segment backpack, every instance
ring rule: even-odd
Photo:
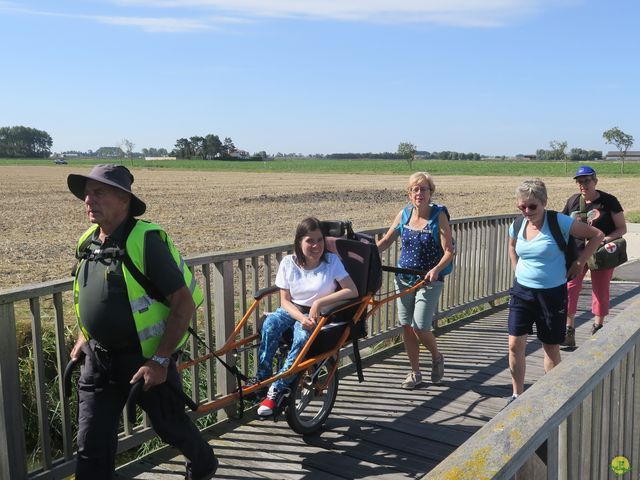
[[[578,257],[578,251],[574,237],[570,235],[568,241],[565,241],[564,237],[560,229],[557,217],[558,212],[553,210],[547,210],[547,219],[548,217],[550,231],[560,250],[564,253],[565,259],[565,267],[567,271]],[[514,221],[514,232],[516,236],[516,242],[525,217],[521,216]]]
[[[434,240],[437,248],[441,250],[443,255],[444,252],[441,244],[439,232],[439,215],[442,210],[447,217],[448,221],[450,219],[450,215],[446,206],[437,204],[430,204],[431,208],[430,216],[428,222],[431,227]],[[403,209],[400,223],[398,227],[401,235],[405,226],[409,223],[414,206],[410,204]],[[441,271],[439,275],[445,276],[451,273],[453,269],[454,260],[452,258],[448,265]],[[456,243],[453,239],[453,251],[455,257],[456,249]]]

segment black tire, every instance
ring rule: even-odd
[[[336,399],[339,381],[338,372],[335,368],[336,358],[331,357],[319,363],[315,364],[306,371],[299,374],[292,386],[292,390],[288,398],[286,414],[287,421],[291,429],[297,433],[304,435],[312,434],[322,428],[332,409]]]

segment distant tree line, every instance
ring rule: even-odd
[[[567,156],[568,160],[573,161],[587,162],[588,161],[601,160],[603,157],[603,152],[598,150],[585,150],[581,148],[572,148]],[[544,150],[546,149],[538,149],[536,152],[536,159],[542,161],[550,161],[563,160],[566,158],[563,158],[564,153],[560,153],[557,149]]]
[[[15,126],[11,127],[0,127],[0,157],[11,158],[33,158],[37,157],[46,158],[51,155],[51,149],[53,142],[52,138],[47,132],[33,128],[21,126]]]
[[[167,149],[163,148],[156,148],[150,147],[148,148],[143,148],[142,150],[142,154],[146,157],[165,157],[169,155],[169,153]]]
[[[232,139],[227,136],[222,142],[217,134],[209,134],[203,137],[201,136],[193,136],[189,138],[181,138],[176,140],[174,149],[171,155],[180,158],[188,158],[199,157],[204,160],[211,160],[217,158],[229,158],[236,149]]]
[[[403,150],[402,152],[362,153],[336,153],[324,155],[324,158],[331,159],[375,159],[406,160],[407,156],[407,152]],[[465,153],[450,151],[432,152],[415,150],[415,159],[427,159],[458,160],[479,160],[484,157],[477,153]]]
[[[383,152],[381,153],[334,153],[325,155],[324,158],[329,159],[404,159],[404,156],[402,154],[387,152]]]
[[[466,153],[451,151],[429,152],[425,152],[417,151],[416,156],[420,158],[429,159],[456,160],[472,160],[477,161],[484,157],[478,153],[470,152],[471,153]]]

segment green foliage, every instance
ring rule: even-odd
[[[93,154],[97,157],[101,157],[97,163],[104,163],[107,158],[109,161],[113,161],[115,159],[120,159],[125,156],[125,152],[119,147],[101,147]]]
[[[564,160],[566,156],[565,151],[568,145],[567,141],[552,140],[550,143],[550,147],[553,155],[553,158],[560,161]]]
[[[401,142],[398,147],[397,153],[407,160],[407,164],[408,162],[409,169],[412,169],[412,165],[415,158],[417,149],[415,145],[409,142]]]
[[[640,211],[625,211],[624,213],[626,222],[629,223],[640,223]]]
[[[604,132],[603,133],[603,137],[608,144],[614,144],[620,153],[621,162],[621,173],[625,173],[625,159],[627,150],[634,144],[634,137],[625,133],[617,127],[615,127]]]
[[[621,153],[623,157],[625,152],[633,145],[634,139],[632,135],[627,134],[621,130],[617,126],[604,132],[603,133],[603,137],[608,144],[613,144]]]
[[[569,155],[569,159],[572,161],[587,163],[585,162],[591,162],[603,159],[603,152],[598,150],[585,150],[581,148],[571,148]]]
[[[20,158],[37,157],[46,158],[50,156],[53,142],[51,137],[47,132],[23,126],[16,126],[12,127],[4,127],[0,128],[0,157]]]
[[[40,436],[38,421],[36,382],[32,340],[29,323],[18,324],[20,385],[22,389],[23,415],[26,449],[29,454],[29,463],[30,469],[39,466],[41,461]],[[42,326],[43,363],[45,367],[44,372],[45,397],[46,403],[45,410],[48,416],[48,422],[53,458],[62,456],[62,446],[63,432],[62,415],[58,384],[59,380],[56,364],[56,341],[54,327],[46,321]],[[77,403],[74,399],[70,404],[71,409],[70,413],[73,425],[73,432],[77,431]],[[73,336],[71,327],[67,327],[66,336],[68,343],[66,347],[68,352],[73,347]]]

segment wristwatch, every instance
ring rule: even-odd
[[[170,358],[166,357],[162,357],[157,355],[153,355],[151,359],[153,361],[159,364],[162,368],[167,368],[170,362]]]

